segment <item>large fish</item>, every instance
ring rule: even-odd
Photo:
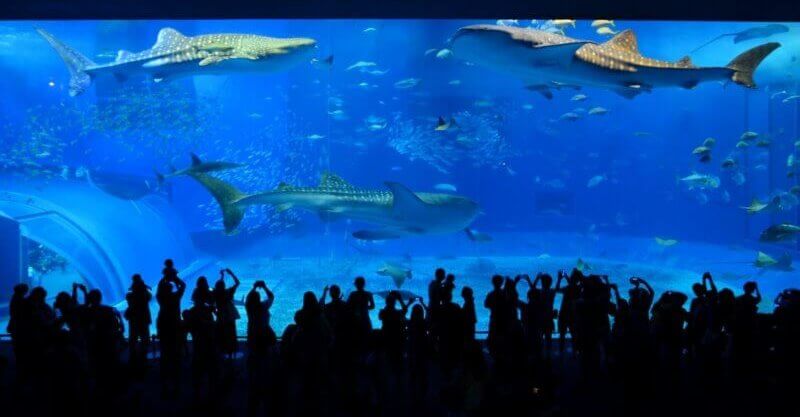
[[[729,80],[749,88],[755,88],[753,73],[760,62],[781,44],[765,43],[742,53],[725,66],[717,67],[696,67],[687,56],[676,62],[662,61],[642,56],[638,49],[638,42],[634,33],[629,30],[621,32],[608,41],[603,43],[579,40],[553,33],[526,28],[491,25],[474,25],[460,28],[450,40],[450,48],[459,59],[510,73],[522,79],[529,90],[538,92],[548,98],[553,98],[552,89],[567,84],[607,88],[627,98],[632,98],[641,93],[657,87],[676,86],[690,89],[702,82],[718,80]]]
[[[376,271],[378,275],[391,277],[393,281],[398,289],[402,286],[404,282],[412,277],[412,270],[408,268],[403,265],[391,262],[385,262],[383,266],[378,270]]]
[[[274,205],[279,212],[292,208],[300,208],[315,212],[324,220],[351,219],[381,226],[374,230],[360,230],[353,233],[354,238],[366,240],[382,240],[414,235],[457,232],[467,228],[479,213],[479,205],[468,198],[451,194],[427,193],[416,193],[396,182],[386,182],[387,190],[358,189],[332,173],[324,173],[317,187],[298,187],[281,183],[275,190],[249,195],[243,193],[231,185],[204,173],[191,172],[187,174],[202,184],[214,197],[221,206],[226,233],[232,233],[242,220],[245,206],[264,204]]]
[[[98,64],[60,41],[43,29],[37,29],[38,33],[56,50],[66,64],[70,73],[69,94],[74,97],[86,90],[95,77],[105,74],[113,75],[119,80],[124,80],[135,73],[149,75],[156,83],[183,75],[220,74],[234,72],[255,72],[283,70],[309,58],[316,44],[315,39],[305,38],[277,38],[248,34],[211,34],[195,36],[186,36],[171,28],[164,28],[159,31],[156,42],[152,48],[139,52],[119,51],[115,60],[109,63]]]
[[[733,37],[733,44],[755,39],[763,39],[778,34],[788,32],[790,28],[782,24],[767,24],[769,25],[758,26],[737,32],[723,34],[718,36],[703,44],[691,51],[693,53],[718,40],[725,37]]]
[[[759,240],[763,242],[778,242],[788,240],[794,240],[799,233],[800,235],[800,228],[799,226],[787,223],[780,223],[782,224],[771,225],[761,233]]]
[[[241,167],[241,164],[222,161],[203,161],[195,154],[191,152],[191,164],[189,167],[182,169],[173,171],[168,174],[162,174],[156,171],[157,182],[162,185],[166,179],[183,175],[187,175],[195,173],[207,173],[237,168]]]
[[[777,260],[765,253],[759,251],[756,259],[753,263],[753,265],[761,270],[760,272],[767,270],[774,270],[788,272],[793,271],[791,256],[787,253],[785,253],[777,259]]]

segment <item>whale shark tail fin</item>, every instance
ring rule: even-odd
[[[734,58],[726,67],[734,71],[731,76],[731,80],[740,85],[750,88],[756,87],[753,77],[754,72],[760,63],[770,54],[782,44],[776,42],[771,42],[757,46],[746,51]]]
[[[67,66],[70,73],[69,90],[70,96],[77,96],[87,89],[91,82],[91,76],[85,71],[87,67],[96,65],[95,63],[74,49],[68,46],[43,29],[37,28],[36,30],[55,50],[60,56]]]
[[[214,198],[220,206],[222,212],[224,229],[226,234],[233,234],[243,219],[244,215],[244,210],[236,203],[240,200],[247,196],[232,185],[224,181],[203,173],[192,172],[187,174],[192,178],[199,182]]]

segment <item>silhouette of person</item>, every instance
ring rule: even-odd
[[[615,307],[613,313],[614,321],[611,331],[611,337],[612,355],[617,365],[619,365],[623,372],[628,371],[628,360],[631,354],[627,350],[631,345],[629,340],[630,334],[630,325],[631,315],[630,306],[627,300],[620,295],[617,284],[613,283],[608,285],[612,291]]]
[[[18,378],[27,376],[28,360],[27,350],[23,348],[26,344],[25,335],[28,325],[26,321],[28,314],[28,307],[26,298],[28,294],[29,288],[27,284],[21,283],[13,286],[13,293],[9,303],[9,319],[6,330],[11,337],[12,348],[16,364]]]
[[[152,296],[150,287],[145,284],[140,274],[134,274],[132,277],[132,283],[125,297],[128,305],[123,316],[128,320],[129,337],[128,338],[130,361],[140,366],[145,364],[150,338],[150,327],[152,320],[149,306]]]
[[[714,311],[717,305],[717,291],[710,273],[706,271],[703,275],[701,283],[696,283],[692,285],[692,290],[695,296],[691,301],[687,319],[686,331],[690,358],[698,360],[704,364],[708,364],[711,359],[709,356],[713,347],[712,341],[715,337],[713,320],[714,316]],[[710,289],[708,286],[710,282]]]
[[[519,310],[525,339],[525,343],[530,359],[532,363],[538,363],[542,356],[543,329],[542,328],[543,323],[541,310],[543,309],[543,304],[542,293],[537,287],[542,275],[538,273],[533,282],[528,275],[522,275],[515,278],[516,283],[522,280],[526,281],[529,287],[526,296],[526,301],[517,300],[517,307]]]
[[[475,337],[477,318],[473,289],[468,286],[462,287],[461,295],[463,302],[462,308],[464,316],[465,340],[467,343],[471,343],[475,341]]]
[[[429,310],[428,319],[431,321],[435,320],[436,313],[441,303],[441,294],[443,289],[443,285],[446,278],[446,271],[442,268],[436,268],[434,275],[434,279],[428,284],[428,302]]]
[[[758,305],[762,299],[757,283],[753,281],[747,281],[743,287],[744,293],[735,299],[733,320],[731,328],[732,338],[732,357],[735,369],[744,378],[748,378],[753,371],[756,359],[756,348],[758,333]]]
[[[240,284],[238,277],[229,269],[224,269],[220,271],[220,278],[215,284],[214,289],[212,293],[216,310],[217,342],[219,345],[221,353],[230,357],[237,351],[237,338],[236,321],[241,317],[234,303],[235,293]],[[226,288],[224,278],[226,272],[235,281],[233,286]]]
[[[424,407],[426,403],[429,384],[428,372],[432,351],[429,329],[429,322],[426,317],[426,307],[422,297],[417,297],[411,309],[411,313],[408,322],[408,352],[409,384],[411,391],[411,411],[425,416]]]
[[[539,326],[544,339],[544,351],[546,356],[550,356],[552,344],[552,336],[555,329],[554,319],[556,315],[554,308],[554,304],[556,292],[553,288],[553,279],[551,275],[545,273],[537,276],[541,285],[540,294],[540,301],[538,313],[538,317],[540,322]]]
[[[659,362],[662,366],[661,375],[671,381],[675,378],[680,367],[681,350],[683,345],[684,326],[688,313],[683,307],[688,297],[683,293],[671,291],[665,291],[653,306],[652,311],[652,329],[658,351]]]
[[[333,336],[318,300],[313,292],[309,291],[303,294],[303,307],[295,313],[296,328],[291,336],[291,349],[294,361],[290,365],[293,372],[298,381],[298,389],[293,392],[291,403],[295,405],[297,415],[317,415],[326,409],[329,377],[329,351],[332,342]],[[363,283],[356,286],[363,292]]]
[[[795,400],[794,396],[800,384],[797,377],[800,373],[800,332],[800,289],[787,289],[779,293],[775,300],[775,307],[773,315],[775,327],[775,344],[776,362],[782,365],[776,372],[777,380],[776,385],[785,399],[779,407],[783,409],[791,409]]]
[[[198,410],[203,410],[202,405],[207,404],[211,406],[216,405],[213,400],[216,396],[216,383],[219,378],[219,353],[217,338],[219,334],[216,323],[214,307],[203,302],[201,298],[192,301],[192,307],[183,312],[183,317],[186,329],[192,338],[191,361],[191,376],[192,382],[193,404]],[[206,383],[208,387],[208,393],[204,397],[202,388]],[[203,401],[205,397],[209,400]]]
[[[583,278],[583,274],[575,268],[569,276],[562,271],[558,271],[558,276],[556,284],[556,292],[562,293],[562,299],[558,314],[559,352],[563,355],[565,348],[566,336],[568,331],[575,340],[574,328],[575,324],[575,303],[580,292],[580,285]],[[562,288],[561,284],[562,280],[566,280],[566,286]]]
[[[85,311],[87,347],[90,368],[95,376],[101,399],[109,401],[108,394],[121,388],[118,377],[120,373],[119,361],[120,349],[123,342],[124,326],[122,317],[116,309],[102,303],[102,292],[98,289],[91,289],[86,296]]]
[[[380,333],[382,348],[392,366],[397,370],[401,365],[403,353],[405,347],[406,331],[406,316],[408,309],[408,305],[404,303],[400,295],[397,291],[390,291],[387,295],[385,301],[385,307],[379,311],[379,319],[382,324]],[[396,307],[399,303],[399,309]]]
[[[630,321],[628,330],[630,334],[630,340],[637,345],[632,349],[640,354],[642,359],[649,355],[650,345],[650,312],[655,293],[649,283],[643,279],[638,277],[633,277],[628,280],[633,286],[629,291],[629,299]]]
[[[166,397],[174,397],[178,392],[179,387],[180,355],[182,346],[183,332],[181,317],[180,304],[186,288],[185,282],[178,277],[178,273],[171,259],[167,259],[164,263],[163,276],[157,285],[156,294],[156,299],[159,305],[159,310],[156,320],[156,327],[159,340],[160,356],[160,375],[162,382],[162,394]]]
[[[341,368],[347,360],[347,355],[351,349],[351,337],[353,321],[351,312],[347,304],[344,300],[339,285],[332,285],[324,287],[320,302],[323,309],[323,313],[331,329],[334,338],[333,343],[332,352],[333,364],[336,371],[342,371]],[[330,301],[326,302],[328,295],[330,296]]]
[[[271,316],[270,311],[275,299],[273,292],[267,286],[263,280],[258,280],[254,284],[252,288],[246,297],[245,306],[248,318],[247,336],[248,346],[252,353],[262,354],[276,343],[276,336],[274,331],[271,326],[270,321]],[[265,298],[262,302],[259,290],[264,290]]]
[[[610,326],[609,315],[615,307],[611,303],[607,276],[590,275],[582,279],[579,294],[574,303],[575,313],[575,340],[584,376],[592,378],[598,375],[602,359],[610,334]]]
[[[247,358],[248,380],[248,415],[255,415],[262,405],[266,406],[266,398],[268,382],[267,378],[269,361],[271,354],[271,349],[276,345],[276,335],[270,324],[270,309],[274,301],[274,295],[263,280],[257,280],[246,297],[245,306],[248,320],[247,325],[247,342],[248,354]],[[262,302],[259,290],[263,290],[265,298]]]
[[[436,343],[440,352],[439,357],[442,369],[446,377],[450,375],[461,363],[464,349],[465,320],[461,307],[452,301],[452,291],[443,291],[442,296],[439,317],[432,328],[432,333],[436,339]]]
[[[355,290],[350,293],[347,300],[347,304],[352,315],[353,325],[352,323],[353,341],[357,343],[357,351],[362,354],[367,345],[368,339],[372,331],[372,326],[369,311],[375,309],[375,304],[373,294],[365,289],[366,283],[365,278],[358,276],[354,281]]]
[[[50,347],[55,328],[55,313],[46,302],[47,292],[41,285],[31,289],[24,305],[24,313],[15,324],[15,331],[20,336],[21,348],[25,350],[26,363],[27,371],[36,383],[42,383],[45,372],[44,366],[47,352]]]
[[[210,306],[214,306],[214,300],[212,292],[210,288],[206,276],[199,276],[195,284],[195,287],[192,292],[191,297],[191,301],[194,303],[202,303]]]
[[[82,334],[81,331],[82,324],[80,321],[80,316],[77,302],[75,297],[64,291],[57,293],[53,306],[54,311],[56,315],[56,329],[58,330],[75,331],[75,334]],[[76,288],[77,284],[73,284],[73,290]]]
[[[456,287],[455,282],[455,275],[451,273],[447,274],[444,281],[441,286],[442,292],[449,292],[450,294],[450,298],[453,299],[453,292]]]
[[[484,301],[484,307],[490,311],[487,343],[489,350],[493,357],[498,358],[500,347],[506,340],[510,321],[509,302],[506,297],[506,293],[503,288],[504,278],[500,275],[494,275],[491,282],[493,288],[487,295]]]
[[[717,320],[715,321],[720,328],[724,335],[730,336],[733,326],[734,317],[736,306],[736,297],[732,290],[728,288],[724,288],[718,292],[718,302],[716,310],[717,312]]]

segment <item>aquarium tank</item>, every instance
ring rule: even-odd
[[[454,274],[458,286],[471,286],[482,303],[492,276],[577,269],[606,276],[627,289],[629,277],[644,277],[659,291],[675,289],[687,292],[709,270],[718,285],[740,291],[744,281],[757,281],[764,296],[760,309],[769,311],[779,290],[799,285],[794,265],[798,256],[800,175],[800,23],[576,20],[317,20],[39,21],[0,22],[0,262],[0,289],[4,295],[18,282],[44,286],[51,298],[76,282],[102,289],[105,301],[122,310],[132,275],[139,272],[153,289],[161,276],[164,258],[171,258],[190,289],[202,275],[213,284],[228,267],[242,280],[236,296],[238,307],[256,280],[264,280],[276,297],[271,324],[279,330],[291,322],[304,292],[338,284],[347,295],[356,276],[364,276],[379,305],[389,289],[424,296],[437,266]],[[478,330],[488,329],[487,310],[479,309]],[[7,304],[1,304],[0,321],[7,319]]]

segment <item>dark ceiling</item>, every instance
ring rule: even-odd
[[[611,0],[410,0],[224,0],[136,0],[1,0],[0,5],[0,19],[90,19],[199,18],[466,18],[470,19],[487,18],[602,18],[656,20],[699,20],[800,21],[800,7],[797,0]]]

